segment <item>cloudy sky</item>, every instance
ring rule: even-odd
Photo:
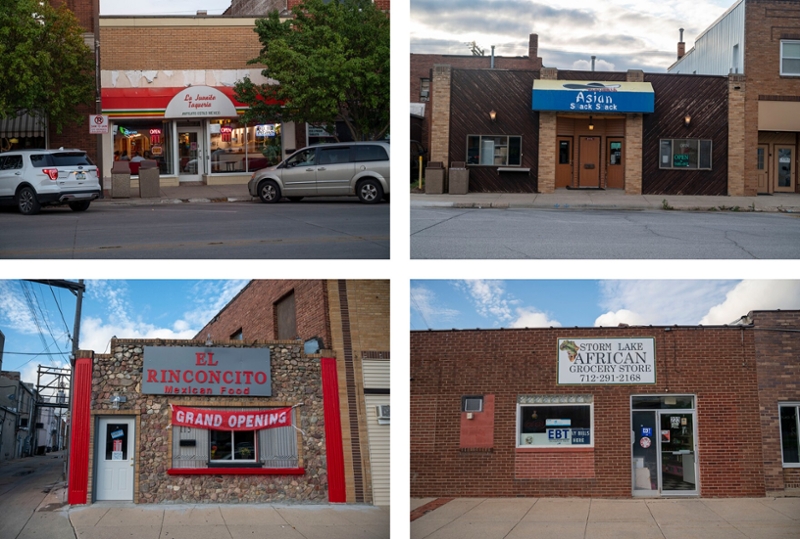
[[[447,281],[416,280],[411,282],[411,330],[442,329],[545,327],[575,327],[616,326],[621,323],[633,325],[719,325],[731,323],[752,310],[787,309],[800,309],[800,281],[743,280],[739,281],[653,281],[641,280],[609,281],[547,280],[529,281],[515,280],[495,281],[481,280]]]
[[[470,54],[465,44],[473,41],[488,54],[494,44],[497,55],[510,56],[527,55],[528,35],[535,32],[539,37],[539,54],[545,66],[563,69],[588,69],[591,55],[597,55],[596,69],[624,71],[632,68],[653,72],[662,72],[675,61],[680,28],[685,28],[684,39],[688,51],[693,45],[694,39],[730,7],[737,0],[561,0],[557,2],[541,0],[410,0],[411,53]]]
[[[131,280],[127,281],[87,280],[83,304],[79,347],[101,353],[108,352],[111,337],[131,338],[190,339],[246,285],[247,281],[155,281]],[[21,372],[23,381],[35,383],[38,365],[61,367],[68,367],[76,302],[75,297],[67,290],[19,280],[0,280],[0,329],[5,336],[2,370]]]
[[[125,2],[118,0],[100,0],[100,15],[193,15],[199,10],[206,10],[209,15],[219,15],[232,4],[230,0],[138,0],[134,2]]]

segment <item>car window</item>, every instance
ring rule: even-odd
[[[286,164],[288,168],[299,166],[306,166],[314,164],[315,153],[315,149],[311,148],[313,149],[304,150],[295,154],[288,159],[287,158]]]
[[[319,165],[348,163],[351,161],[350,156],[350,146],[345,147],[325,148],[319,148]]]
[[[30,158],[32,166],[37,168],[41,168],[49,166],[52,166],[52,160],[50,159],[48,154],[31,154]]]
[[[93,164],[86,154],[82,152],[62,152],[58,153],[50,154],[54,166],[68,166],[93,165]]]
[[[0,169],[5,170],[12,170],[21,169],[23,165],[22,156],[16,155],[9,156],[4,156],[0,162]]]
[[[376,145],[360,145],[356,147],[356,161],[360,162],[365,161],[385,161],[390,159],[386,151],[382,146]]]

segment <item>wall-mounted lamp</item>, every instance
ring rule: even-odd
[[[20,141],[16,138],[12,138],[8,141],[12,144],[16,144]]]
[[[111,404],[112,409],[118,410],[120,407],[120,403],[125,403],[128,399],[124,396],[114,395],[108,400]]]
[[[489,116],[492,122],[495,122],[497,114],[495,110],[492,109],[489,113]]]
[[[588,128],[591,132],[594,128],[594,126],[592,116],[590,116],[589,120],[589,124]]]
[[[688,114],[687,113],[684,117],[684,125],[687,127],[689,127],[691,122],[691,116]]]

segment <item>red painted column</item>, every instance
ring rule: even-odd
[[[338,378],[335,358],[322,358],[321,363],[323,394],[325,428],[329,502],[338,503],[346,503],[346,497],[343,446],[340,411]]]
[[[74,387],[72,392],[73,406],[71,422],[71,431],[69,465],[68,498],[68,504],[86,504],[88,492],[89,458],[91,415],[92,359],[88,358],[81,358],[76,360],[74,368]]]

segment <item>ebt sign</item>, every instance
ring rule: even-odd
[[[587,339],[575,338],[563,338],[558,340],[558,385],[616,385],[655,384],[656,378],[654,338]]]

